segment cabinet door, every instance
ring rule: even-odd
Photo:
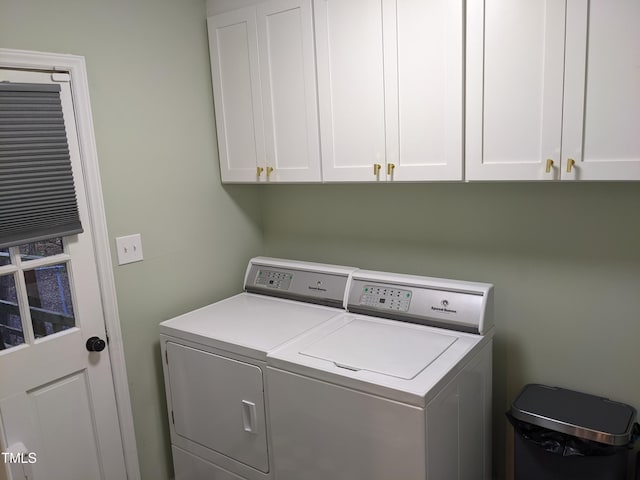
[[[275,0],[257,5],[258,37],[266,148],[266,165],[273,168],[268,177],[270,181],[292,182],[321,181],[317,103],[313,37],[313,26],[311,0]]]
[[[396,181],[443,180],[461,180],[463,160],[463,65],[464,61],[463,44],[463,0],[397,0],[397,9],[390,13],[397,15],[394,22],[397,26],[397,47],[391,53],[397,55],[397,63],[393,63],[391,55],[385,55],[385,69],[387,74],[388,98],[397,94],[396,110],[388,109],[387,135],[389,147],[393,147],[391,128],[398,131],[396,149],[388,154],[387,161],[394,166],[390,179]],[[391,23],[392,18],[384,17]]]
[[[584,180],[640,180],[640,27],[640,3],[636,0],[567,0],[567,40],[565,86],[565,105],[562,155],[563,159],[562,178]],[[568,173],[566,164],[572,158],[576,163]]]
[[[521,0],[469,0],[467,4],[466,153],[466,179],[471,180],[516,180],[553,179],[559,176],[561,139],[564,54],[565,2],[554,0],[539,1]],[[547,159],[554,161],[546,173]]]
[[[386,179],[385,158],[385,102],[382,9],[387,0],[318,0],[314,2],[320,119],[323,177],[324,181],[373,181]],[[382,166],[378,174],[374,176],[374,163]]]
[[[208,17],[208,25],[213,86],[221,177],[223,182],[254,182],[266,177],[257,174],[257,166],[264,164],[265,149],[261,105],[262,105],[258,66],[258,53],[255,8],[251,7]]]

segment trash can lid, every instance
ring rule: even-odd
[[[519,420],[543,427],[551,430],[610,445],[627,445],[631,440],[637,412],[633,407],[622,403],[614,402],[604,398],[561,388],[535,384],[530,384],[525,386],[513,403],[511,409],[511,415]]]

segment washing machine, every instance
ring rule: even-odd
[[[266,395],[266,356],[269,351],[343,313],[347,281],[354,268],[258,257],[250,261],[246,271],[243,293],[161,323],[160,338],[175,476],[175,480],[265,480],[273,478],[273,458],[269,442],[268,399]]]
[[[267,354],[267,388],[270,405],[269,411],[275,475],[278,480],[490,480],[491,436],[493,286],[488,284],[358,270],[351,275],[346,312]]]

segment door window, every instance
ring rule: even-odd
[[[20,312],[18,306],[15,280],[13,274],[0,276],[0,350],[2,350],[25,343],[25,339]]]
[[[41,241],[1,250],[0,255],[0,275],[4,270],[6,274],[0,276],[0,351],[36,340],[68,329],[75,326],[75,319],[71,285],[68,265],[70,258],[65,252],[63,238],[55,238],[50,240]]]
[[[3,248],[5,249],[0,249],[0,267],[3,266],[7,265],[11,263],[10,256],[8,248]]]

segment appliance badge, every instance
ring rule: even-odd
[[[446,308],[449,306],[449,302],[447,299],[443,299],[440,303],[441,306],[431,306],[431,310],[446,313],[457,313],[457,310]]]
[[[308,286],[308,289],[321,292],[326,292],[327,290],[327,289],[322,287],[322,282],[318,280],[315,286]]]

